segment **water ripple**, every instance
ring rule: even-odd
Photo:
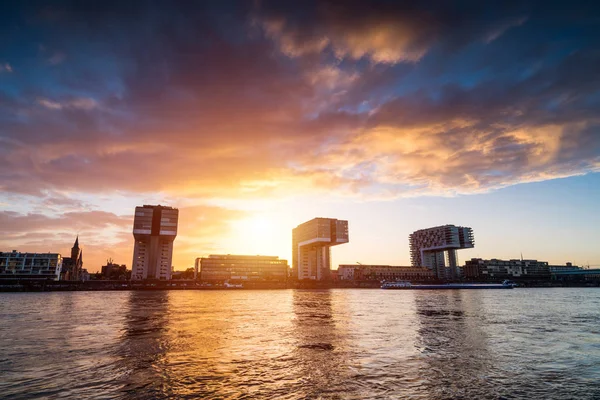
[[[360,290],[109,292],[31,293],[0,293],[0,398],[15,399],[46,398],[131,399],[177,398],[238,399],[378,399],[382,398],[449,399],[600,398],[600,337],[598,328],[600,321],[600,291],[593,289],[519,289],[512,291],[467,291],[427,292]]]

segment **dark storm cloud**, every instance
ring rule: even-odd
[[[91,2],[3,3],[0,18],[0,65],[5,66],[0,73],[0,187],[6,192],[40,194],[52,189],[91,192],[119,189],[142,192],[165,191],[181,195],[226,196],[273,196],[307,189],[333,186],[356,194],[384,192],[388,195],[480,191],[526,181],[598,171],[600,146],[597,115],[600,101],[598,11],[586,4],[510,3],[374,2]]]

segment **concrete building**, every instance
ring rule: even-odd
[[[173,244],[177,234],[178,218],[178,209],[165,206],[144,205],[135,209],[133,232],[135,241],[132,266],[132,280],[155,279],[167,280],[171,279],[172,266]]]
[[[473,248],[474,244],[473,232],[471,228],[452,225],[444,225],[431,228],[419,230],[412,233],[409,237],[411,257],[411,263],[413,267],[424,266],[432,270],[438,279],[453,279],[460,276],[460,271],[458,267],[457,255],[456,250],[460,249]]]
[[[62,255],[55,253],[21,253],[14,250],[11,252],[0,252],[0,279],[43,279],[60,280],[63,261]]]
[[[578,271],[582,269],[580,267],[572,265],[572,262],[568,262],[564,265],[548,265],[549,270],[551,274],[555,273],[556,272],[561,272]]]
[[[339,265],[338,270],[338,275],[340,280],[349,280],[358,281],[373,280],[380,281],[384,280],[389,281],[427,281],[435,278],[433,271],[425,267],[396,266],[384,265]]]
[[[478,258],[473,258],[465,263],[463,270],[465,278],[474,280],[489,281],[500,281],[506,279],[522,278],[523,279],[550,279],[550,274],[548,262],[535,260],[521,260],[517,259],[507,260],[502,260],[496,259],[486,260]]]
[[[316,218],[297,226],[292,232],[292,276],[297,279],[301,280],[305,279],[318,280],[329,280],[331,267],[330,254],[330,247],[349,242],[348,226],[348,221],[329,218]]]
[[[564,281],[592,283],[597,286],[600,282],[600,269],[591,269],[577,268],[579,269],[558,270],[551,273],[551,278],[554,280]]]
[[[283,283],[287,281],[289,272],[289,266],[287,260],[280,259],[276,256],[271,256],[229,255],[211,255],[206,258],[199,258],[197,263],[201,280],[205,282],[223,283],[224,282],[276,282]]]
[[[201,266],[201,262],[202,258],[199,257],[195,259],[194,274],[194,278],[192,279],[196,280],[198,279],[199,273]]]

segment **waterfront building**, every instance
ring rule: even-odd
[[[292,276],[300,280],[304,279],[319,280],[329,280],[331,267],[330,254],[330,247],[349,242],[348,226],[348,221],[329,218],[316,218],[297,226],[292,232]]]
[[[577,271],[581,270],[581,268],[577,266],[573,266],[571,262],[568,262],[564,265],[548,265],[549,270],[551,274],[555,273],[556,272],[562,272]]]
[[[400,266],[380,265],[366,265],[362,264],[356,265],[348,265],[344,264],[338,266],[338,275],[340,280],[363,281],[368,280],[385,281],[424,281],[431,280],[435,278],[433,271],[425,267]]]
[[[134,220],[133,233],[135,240],[132,267],[132,280],[153,279],[169,280],[171,278],[172,266],[173,244],[177,234],[178,218],[178,209],[165,206],[144,205],[136,207]]]
[[[568,281],[575,281],[591,283],[595,284],[597,286],[600,282],[600,269],[589,269],[580,268],[576,269],[555,270],[554,272],[551,272],[551,277],[553,280]]]
[[[218,283],[229,282],[278,282],[283,283],[287,281],[289,270],[289,266],[287,260],[280,259],[276,256],[226,255],[210,255],[209,257],[196,259],[200,261],[195,264],[199,267],[200,276],[202,281]]]
[[[82,269],[81,272],[80,276],[80,280],[86,282],[84,281],[89,281],[91,276],[87,270],[88,269]]]
[[[83,250],[79,248],[78,234],[71,250],[71,257],[63,257],[63,266],[61,270],[61,280],[69,280],[73,281],[82,280],[83,266]]]
[[[201,259],[203,259],[199,257],[195,259],[194,272],[194,280],[197,280],[198,278],[199,271],[201,266]]]
[[[500,280],[517,278],[530,279],[550,279],[550,272],[548,262],[535,260],[528,260],[518,259],[504,260],[494,259],[486,260],[479,258],[473,258],[465,263],[463,270],[465,278],[469,279],[484,280]]]
[[[57,253],[22,253],[14,250],[11,252],[0,252],[0,279],[43,279],[60,280],[62,267],[63,263],[63,259],[61,255]]]
[[[109,280],[129,280],[131,276],[131,271],[127,270],[126,264],[120,264],[114,263],[112,259],[108,259],[105,266],[104,264],[101,268],[102,279]]]
[[[432,270],[435,275],[440,279],[454,279],[460,276],[457,259],[457,249],[474,248],[474,240],[472,228],[452,225],[444,225],[431,228],[424,229],[413,232],[409,237],[411,257],[411,264],[415,267],[424,266]]]

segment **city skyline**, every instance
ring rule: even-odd
[[[458,265],[471,258],[534,258],[557,264],[600,265],[597,201],[600,196],[600,163],[598,51],[600,40],[592,9],[528,2],[498,9],[482,4],[407,6],[386,1],[367,7],[359,2],[334,2],[281,5],[276,2],[225,2],[132,5],[107,2],[89,8],[56,1],[6,4],[0,17],[0,131],[0,248],[4,251],[68,253],[74,237],[79,236],[87,271],[96,273],[107,258],[129,266],[133,252],[131,209],[140,204],[169,204],[182,212],[172,263],[180,271],[193,266],[196,256],[214,254],[272,254],[291,261],[291,228],[318,215],[349,220],[353,243],[332,250],[332,264],[410,265],[407,235],[419,229],[447,224],[473,227],[478,246],[458,252]]]

